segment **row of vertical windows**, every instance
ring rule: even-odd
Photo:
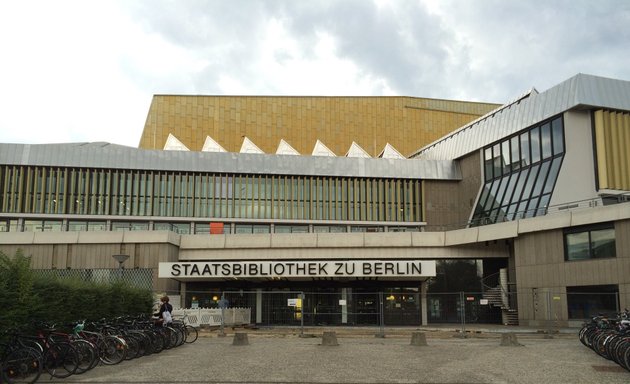
[[[486,181],[502,177],[511,173],[553,157],[564,154],[564,148],[563,122],[561,116],[554,119],[529,129],[517,135],[510,137],[484,149],[484,173]]]
[[[546,210],[562,163],[564,152],[564,134],[562,116],[551,120],[484,148],[484,170],[485,182],[473,216],[472,225],[480,225],[546,214]]]
[[[46,167],[0,166],[0,207],[2,212],[19,213],[181,217],[234,218],[305,220],[383,221],[412,222],[421,221],[421,180],[364,178],[223,174],[208,174],[177,172],[164,172]]]
[[[21,224],[15,219],[0,219],[0,232],[40,232],[63,231],[75,232],[98,231],[145,231],[150,230],[161,231],[165,230],[183,234],[243,234],[294,233],[334,233],[357,232],[420,232],[420,226],[404,226],[396,225],[392,226],[354,225],[320,225],[288,224],[268,224],[236,223],[232,224],[219,222],[211,223],[197,222],[193,223],[187,222],[162,222],[130,221],[109,221],[65,220],[24,219]]]

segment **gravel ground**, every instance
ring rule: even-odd
[[[245,330],[250,345],[233,346],[233,334],[218,338],[216,332],[202,334],[196,342],[157,354],[123,362],[116,366],[100,366],[86,373],[61,380],[42,375],[40,382],[65,383],[518,383],[630,383],[630,373],[612,362],[602,358],[581,344],[575,334],[560,334],[547,339],[541,334],[517,334],[519,346],[500,346],[501,334],[477,332],[460,339],[456,333],[441,331],[425,332],[428,346],[414,346],[410,343],[413,330],[402,331],[380,338],[369,332],[336,332],[338,346],[322,346],[322,331],[304,334],[305,338],[291,331],[265,333],[253,330]]]

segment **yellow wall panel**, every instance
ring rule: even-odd
[[[627,149],[630,147],[630,113],[601,110],[597,110],[594,114],[595,137],[597,154],[598,184],[600,189],[625,190],[630,190],[630,175],[628,175],[630,168],[630,156]]]
[[[150,149],[162,149],[170,132],[192,151],[201,150],[206,136],[210,136],[229,151],[238,152],[245,135],[266,153],[274,153],[282,137],[299,152],[306,155],[311,153],[318,138],[337,155],[345,155],[353,140],[373,156],[378,155],[388,141],[405,156],[499,106],[495,104],[403,97],[286,97],[264,96],[197,96],[155,95],[150,107],[139,147]]]

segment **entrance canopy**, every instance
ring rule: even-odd
[[[185,281],[210,281],[242,279],[247,280],[289,280],[350,279],[407,280],[414,280],[423,281],[430,277],[436,276],[436,262],[432,260],[397,260],[393,261],[383,260],[315,260],[308,261],[300,260],[283,260],[281,261],[229,261],[163,262],[159,263],[159,278],[168,278]]]

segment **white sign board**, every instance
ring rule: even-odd
[[[342,306],[348,305],[347,304],[346,300],[342,299],[339,300],[339,305]]]
[[[488,299],[480,299],[480,305],[488,305]]]
[[[352,260],[340,261],[336,260],[300,261],[211,261],[189,262],[159,262],[159,278],[174,278],[179,280],[247,278],[319,278],[326,277],[339,278],[352,277],[363,278],[367,277],[376,278],[410,279],[432,277],[436,276],[436,262],[432,260],[406,260],[402,261],[374,260]]]
[[[289,298],[288,300],[288,304],[286,304],[290,307],[296,307],[298,303],[298,299],[293,298]]]

